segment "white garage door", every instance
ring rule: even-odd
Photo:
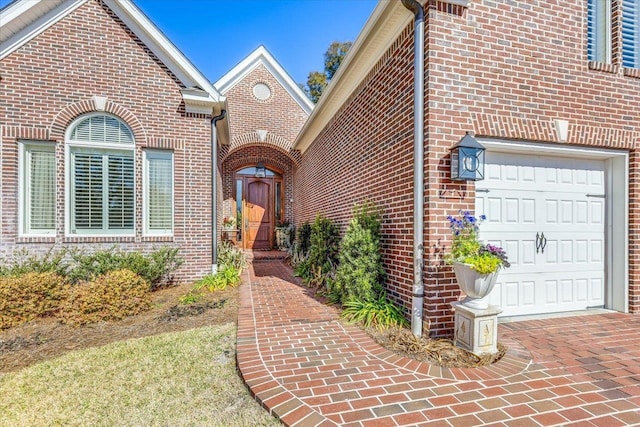
[[[490,297],[491,304],[502,306],[502,316],[509,316],[578,310],[604,306],[605,276],[605,197],[604,161],[597,160],[486,152],[485,180],[476,183],[476,215],[485,214],[487,219],[481,227],[480,236],[483,241],[502,246],[506,250],[512,265],[509,269],[501,270],[496,287]]]

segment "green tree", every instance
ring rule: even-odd
[[[338,67],[342,62],[348,51],[352,45],[352,42],[346,41],[348,42],[333,42],[324,54],[324,72],[314,71],[310,72],[307,79],[307,86],[300,85],[314,103],[317,103],[324,90],[337,71]]]
[[[346,42],[333,42],[326,51],[324,55],[325,60],[324,62],[325,70],[325,74],[329,82],[333,77],[337,71],[348,51],[352,47],[352,42],[348,41]]]
[[[307,86],[305,89],[305,91],[311,100],[316,104],[328,83],[326,75],[317,71],[314,71],[309,74],[307,81]]]

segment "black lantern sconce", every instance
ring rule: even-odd
[[[485,157],[485,148],[472,136],[467,131],[466,134],[451,150],[451,179],[458,181],[476,181],[484,179]]]
[[[258,178],[264,178],[266,175],[266,170],[265,166],[263,162],[258,162],[258,163],[256,166],[255,177]]]

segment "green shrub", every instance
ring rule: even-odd
[[[401,327],[408,326],[408,322],[403,315],[400,309],[383,295],[376,300],[371,301],[349,300],[344,303],[344,310],[340,316],[352,323],[359,323],[366,327],[374,327],[380,330],[384,330],[390,327]]]
[[[82,281],[89,281],[108,272],[126,269],[131,271],[140,276],[150,283],[152,291],[173,283],[173,272],[184,262],[178,256],[178,248],[164,246],[147,255],[137,252],[126,252],[114,247],[89,253],[82,251],[70,251],[74,263],[69,272],[69,279],[74,283]]]
[[[67,272],[68,266],[65,262],[64,259],[67,252],[64,248],[56,250],[52,247],[45,255],[35,255],[31,254],[26,250],[20,250],[15,252],[10,260],[2,259],[0,266],[0,276],[17,276],[29,273],[38,273],[53,272],[61,276],[65,276]]]
[[[240,271],[233,267],[226,266],[214,274],[210,274],[197,281],[194,287],[195,292],[205,288],[212,292],[225,289],[228,287],[234,287],[240,283]]]
[[[311,244],[311,234],[312,230],[309,222],[306,222],[300,226],[297,231],[297,241],[299,250],[304,254],[308,254]]]
[[[6,276],[0,277],[0,329],[4,329],[22,324],[39,317],[50,315],[56,312],[64,295],[65,278],[53,272],[31,272],[18,276]]]
[[[63,323],[77,326],[95,322],[119,320],[142,312],[151,308],[150,285],[148,281],[130,270],[124,269],[120,270],[109,271],[90,282],[80,282],[67,287],[65,298],[58,315]]]
[[[338,262],[339,240],[339,234],[338,229],[333,221],[318,214],[311,228],[309,255],[310,276],[300,276],[308,281],[319,274],[323,277],[325,277],[334,270]],[[326,283],[321,284],[326,286]]]
[[[221,268],[227,267],[231,267],[240,272],[245,268],[247,264],[246,259],[242,251],[238,248],[234,246],[228,241],[222,241],[218,246],[218,263]]]
[[[343,301],[354,299],[366,302],[377,300],[383,292],[384,271],[382,265],[380,241],[381,215],[370,203],[354,207],[354,217],[349,224],[341,243],[339,255],[339,264],[335,276],[335,280],[330,282],[330,292],[334,298]]]
[[[184,305],[188,305],[196,303],[202,299],[202,294],[194,290],[192,290],[185,294],[179,297],[179,303]]]

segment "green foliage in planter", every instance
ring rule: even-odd
[[[55,313],[58,309],[61,301],[64,297],[64,292],[66,284],[64,277],[54,272],[30,272],[22,275],[4,276],[0,277],[0,329],[4,329],[22,324],[39,317],[45,316]]]
[[[470,256],[465,259],[465,263],[472,265],[473,270],[477,271],[480,274],[484,275],[492,273],[498,271],[502,265],[502,261],[489,253],[486,252],[471,256]]]
[[[349,225],[341,243],[339,255],[339,262],[335,280],[331,282],[330,290],[332,294],[339,295],[341,301],[356,299],[362,301],[375,301],[384,291],[382,284],[384,280],[384,272],[382,264],[380,241],[381,213],[371,204],[367,202],[354,208],[354,216]]]
[[[0,263],[0,276],[17,276],[29,273],[38,273],[53,272],[61,276],[67,275],[68,266],[64,259],[67,252],[64,248],[56,250],[52,247],[45,255],[35,255],[31,254],[26,250],[19,250],[9,259],[2,259],[2,263]]]
[[[344,303],[344,310],[340,316],[352,323],[361,323],[365,328],[374,327],[381,331],[393,327],[401,327],[408,326],[408,322],[403,315],[401,310],[393,303],[387,299],[383,294],[378,299],[371,301],[349,300]]]
[[[145,256],[140,252],[126,252],[114,247],[89,253],[85,251],[75,250],[70,252],[74,264],[69,271],[68,277],[72,282],[89,281],[108,272],[126,269],[131,271],[140,276],[150,283],[153,290],[173,284],[173,273],[184,261],[178,257],[178,248],[164,246]]]
[[[311,227],[309,255],[310,272],[316,277],[318,270],[323,278],[333,271],[338,260],[339,244],[340,239],[338,229],[333,221],[319,214]]]
[[[109,271],[89,282],[84,281],[68,286],[66,290],[66,295],[57,314],[62,322],[76,326],[103,321],[121,320],[126,317],[140,313],[151,308],[151,287],[148,281],[130,270],[122,269],[121,270]]]

